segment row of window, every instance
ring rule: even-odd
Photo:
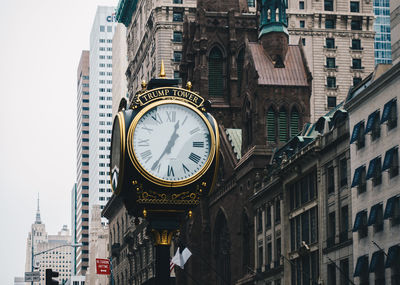
[[[110,88],[99,88],[99,92],[112,92],[112,89]]]
[[[355,170],[351,187],[358,187],[358,193],[360,194],[366,191],[367,180],[372,178],[373,186],[381,185],[382,181],[382,172],[388,170],[390,179],[396,176],[399,174],[399,166],[398,149],[398,145],[386,151],[383,166],[381,163],[381,156],[376,157],[372,159],[369,163],[368,171],[366,171],[366,167],[364,164],[356,169]]]
[[[280,203],[282,202],[278,199],[279,200],[276,200],[274,204],[274,208],[275,224],[279,224],[281,220],[281,208]],[[272,228],[271,227],[272,223],[271,222],[271,216],[272,214],[271,209],[271,205],[266,206],[265,215],[265,221],[266,229]],[[262,209],[258,209],[257,216],[257,231],[258,233],[262,232],[263,226],[262,211],[263,213]]]
[[[355,19],[353,19],[350,23],[351,30],[362,30],[362,24],[361,20]],[[334,18],[327,18],[325,21],[325,28],[328,29],[336,29],[336,19]],[[299,23],[299,27],[301,28],[305,28],[305,20],[300,20]]]
[[[286,142],[289,138],[294,136],[298,134],[299,130],[299,113],[296,108],[293,108],[289,117],[285,108],[282,107],[277,113],[271,106],[267,112],[266,120],[267,134],[267,142],[275,142],[279,141],[282,142]]]
[[[112,76],[112,72],[108,72],[100,71],[99,74],[101,76],[106,76],[104,75],[111,76]]]
[[[109,64],[101,63],[99,63],[99,67],[107,67],[112,68],[112,64],[107,63]]]
[[[106,113],[108,114],[103,113],[99,113],[99,117],[112,117],[112,113]]]
[[[380,137],[380,124],[387,123],[388,131],[396,127],[397,127],[397,99],[395,98],[385,104],[383,111],[381,119],[380,116],[380,111],[379,109],[370,114],[368,118],[366,127],[364,127],[364,120],[359,122],[354,126],[352,135],[350,143],[357,142],[357,149],[362,149],[365,145],[365,134],[371,132],[371,137],[372,141]]]
[[[99,39],[99,43],[107,43],[105,42],[110,43],[112,43],[112,39],[106,39],[108,40],[104,39]]]
[[[99,59],[110,59],[111,61],[112,57],[112,56],[99,55]]]
[[[100,25],[99,30],[100,28],[100,32],[105,32],[107,29],[107,32],[110,32],[111,34],[112,30],[113,27],[112,26],[108,26]]]
[[[360,3],[357,1],[350,1],[350,5],[349,6],[350,12],[352,12],[356,13],[360,12]],[[334,11],[334,0],[325,0],[324,3],[324,11]],[[304,1],[299,1],[299,9],[303,10],[304,8]]]
[[[394,246],[389,247],[387,254],[383,249],[374,252],[371,257],[371,261],[369,264],[369,256],[365,255],[358,257],[354,272],[354,277],[360,277],[360,284],[369,284],[369,273],[374,273],[375,277],[375,284],[385,284],[385,268],[391,268],[391,284],[399,284],[400,278],[400,245],[394,245]],[[385,255],[386,257],[386,263],[385,260]]]
[[[368,226],[373,226],[374,232],[382,232],[384,225],[384,220],[389,219],[391,226],[395,226],[400,224],[400,201],[399,194],[388,199],[386,205],[385,211],[383,211],[383,203],[381,202],[376,204],[371,207],[369,217],[366,209],[357,213],[354,221],[353,232],[358,232],[359,238],[363,238],[368,236]]]
[[[112,51],[112,47],[106,47],[108,48],[104,47],[99,47],[99,51]]]

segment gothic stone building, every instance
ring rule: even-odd
[[[256,186],[261,183],[260,175],[269,164],[275,148],[284,145],[289,138],[297,134],[305,122],[309,121],[309,100],[311,93],[311,78],[301,45],[289,45],[284,1],[263,1],[259,8],[260,20],[256,15],[248,13],[247,1],[240,0],[218,1],[199,1],[195,21],[184,21],[182,60],[180,70],[183,82],[192,81],[194,91],[211,101],[211,111],[219,123],[221,144],[220,155],[221,160],[217,185],[212,194],[204,200],[194,213],[194,218],[183,225],[180,238],[194,254],[185,268],[185,272],[178,272],[177,283],[182,284],[253,284],[255,276],[254,265],[254,248],[253,211],[249,200]]]

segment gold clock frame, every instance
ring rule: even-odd
[[[194,182],[204,175],[211,165],[213,161],[215,154],[216,150],[215,141],[216,140],[214,131],[209,121],[198,109],[194,107],[190,104],[179,100],[169,99],[165,99],[150,104],[143,108],[135,117],[130,126],[128,131],[127,144],[127,148],[130,159],[137,171],[145,178],[155,184],[164,187],[173,187],[173,188],[186,186]],[[197,173],[190,177],[182,180],[172,181],[165,180],[154,176],[145,169],[141,165],[136,157],[134,150],[133,143],[133,137],[137,124],[142,117],[144,115],[150,110],[158,106],[167,104],[174,104],[181,105],[188,108],[193,111],[200,116],[206,125],[209,131],[211,139],[210,151],[207,160],[201,169]]]
[[[117,189],[114,189],[112,181],[112,170],[110,166],[110,183],[112,191],[118,196],[121,192],[123,183],[119,183],[123,181],[125,166],[125,162],[126,140],[126,132],[125,119],[124,115],[122,111],[121,111],[117,113],[116,117],[118,118],[120,135],[120,167],[118,181]],[[111,157],[110,162],[111,164],[112,158],[112,157]],[[111,149],[111,156],[112,154],[112,147]]]

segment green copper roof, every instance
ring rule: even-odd
[[[242,136],[242,131],[243,130],[239,129],[228,128],[227,130],[226,128],[226,133],[230,142],[237,159],[240,160],[241,156]]]
[[[262,27],[259,34],[259,38],[263,35],[268,33],[275,32],[280,32],[284,33],[288,35],[288,32],[286,27],[280,23],[269,23],[271,24],[267,24]]]
[[[136,9],[137,4],[138,0],[120,0],[118,4],[117,9],[116,18],[119,23],[123,23],[126,27],[128,27],[131,21],[132,16]]]
[[[286,0],[261,0],[260,19],[260,26],[259,31],[260,29],[259,37],[265,34],[272,32],[283,32],[288,34],[287,29],[287,19],[286,12],[287,4]]]

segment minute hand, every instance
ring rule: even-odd
[[[177,133],[177,131],[179,127],[179,120],[175,125],[174,130],[164,150],[158,159],[158,160],[155,161],[151,168],[153,170],[155,170],[160,161],[165,154],[170,154],[171,152],[171,150],[174,145],[176,140],[179,136]]]

